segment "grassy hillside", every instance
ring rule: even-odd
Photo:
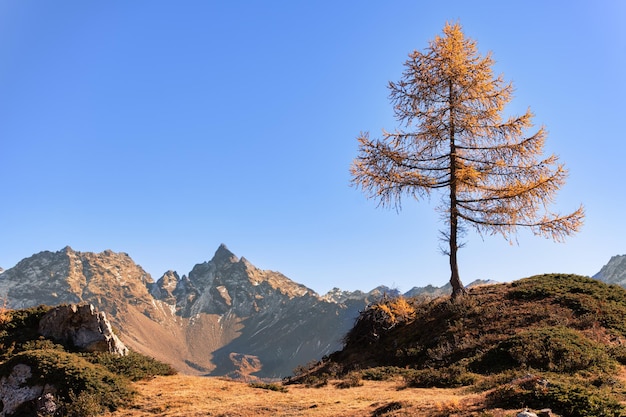
[[[523,279],[509,284],[501,284],[472,288],[468,296],[453,300],[442,298],[424,303],[417,300],[400,298],[381,300],[364,311],[346,338],[345,348],[320,362],[298,370],[292,381],[311,385],[322,384],[329,378],[342,378],[356,385],[360,379],[382,380],[401,375],[409,387],[466,387],[487,393],[485,407],[521,408],[526,406],[539,409],[547,407],[560,414],[568,416],[626,416],[621,402],[626,401],[626,393],[620,374],[626,361],[626,290],[581,276],[550,274]]]

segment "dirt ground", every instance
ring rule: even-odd
[[[282,392],[252,387],[248,384],[219,378],[178,375],[167,377],[158,377],[151,380],[138,382],[135,386],[139,393],[134,407],[107,414],[107,417],[138,417],[143,416],[182,417],[213,416],[217,417],[288,416],[346,417],[367,416],[419,416],[432,417],[465,416],[504,417],[515,416],[517,410],[491,410],[487,413],[480,407],[485,394],[472,393],[465,389],[427,389],[403,388],[402,381],[392,382],[363,381],[363,386],[341,389],[331,382],[326,386],[319,388],[289,385],[286,392]]]

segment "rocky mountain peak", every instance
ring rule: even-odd
[[[176,295],[175,297],[176,290],[181,280],[177,272],[169,269],[162,277],[158,279],[156,283],[150,286],[150,294],[155,298],[163,301],[171,305],[176,305]]]
[[[308,295],[317,297],[316,293],[308,288],[291,280],[277,272],[258,269],[243,256],[240,260],[223,243],[209,262],[195,265],[187,280],[179,280],[175,292],[177,309],[182,312],[183,316],[193,316],[203,313],[222,315],[228,313],[232,313],[240,317],[246,317],[254,312],[262,310],[273,303],[279,305],[287,300]]]
[[[226,245],[222,243],[218,248],[213,256],[212,261],[217,264],[220,265],[227,263],[236,263],[240,260],[228,249]]]
[[[617,284],[622,286],[626,286],[626,255],[617,255],[612,257],[607,264],[603,266],[599,272],[592,277],[609,284]]]
[[[57,252],[43,251],[21,261],[14,267],[4,272],[0,281],[0,294],[5,294],[9,300],[11,308],[24,308],[39,304],[54,305],[65,303],[80,303],[88,300],[93,303],[101,310],[110,311],[114,317],[119,309],[126,309],[130,299],[133,305],[143,307],[145,314],[154,316],[158,315],[155,309],[152,296],[147,291],[152,282],[151,276],[139,266],[125,253],[118,253],[108,250],[101,253],[82,252],[74,251],[71,247],[67,246]]]

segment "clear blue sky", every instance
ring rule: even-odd
[[[448,21],[459,21],[467,35],[477,41],[481,52],[493,51],[495,70],[517,87],[509,112],[534,111],[536,125],[545,124],[549,132],[546,151],[558,153],[570,171],[569,181],[557,197],[556,211],[567,212],[584,203],[588,219],[581,232],[561,245],[522,231],[515,246],[497,236],[481,238],[470,231],[460,255],[461,278],[466,283],[479,278],[508,281],[543,272],[594,274],[614,255],[626,253],[625,188],[624,182],[626,69],[626,1],[427,2],[419,1],[85,1],[46,1],[0,1],[0,266],[8,269],[22,259],[43,250],[57,251],[67,245],[79,251],[110,250],[127,253],[157,280],[169,268],[186,275],[195,264],[210,260],[220,242],[262,269],[277,270],[323,294],[332,287],[368,290],[382,283],[405,291],[414,286],[445,284],[449,280],[448,259],[439,253],[438,229],[443,226],[433,208],[438,198],[418,204],[405,199],[401,213],[379,207],[350,185],[349,167],[357,152],[356,135],[365,130],[376,136],[397,126],[388,99],[387,82],[399,80],[408,52],[424,48]]]

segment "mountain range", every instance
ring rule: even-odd
[[[88,303],[105,312],[121,339],[130,348],[170,364],[183,373],[202,375],[223,375],[239,379],[278,378],[291,374],[294,368],[341,349],[344,337],[351,328],[359,314],[369,303],[386,295],[395,296],[399,291],[382,286],[368,292],[334,289],[322,296],[278,272],[258,269],[243,257],[239,258],[224,245],[220,245],[211,260],[195,265],[189,274],[181,277],[176,271],[168,271],[156,281],[125,253],[117,253],[107,250],[101,253],[79,252],[68,247],[56,252],[44,251],[23,260],[13,267],[0,272],[0,292],[8,308],[26,308],[43,304]],[[626,283],[626,256],[613,258],[595,277],[607,281],[621,279],[620,284]],[[435,297],[450,293],[450,287],[415,287],[403,295],[410,296]],[[470,285],[489,283],[478,280]]]

